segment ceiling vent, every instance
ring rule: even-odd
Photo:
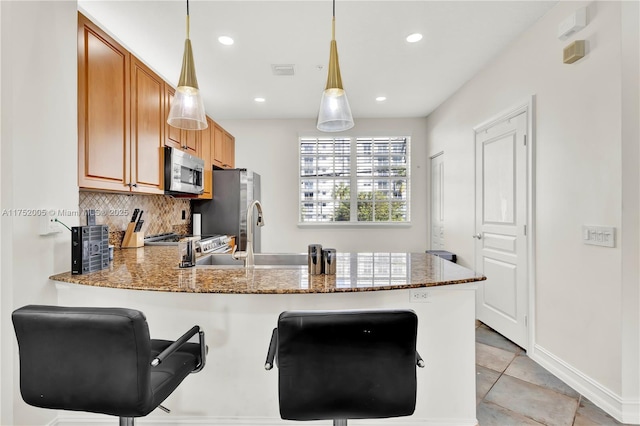
[[[280,76],[293,76],[294,74],[294,65],[292,64],[272,64],[271,66],[273,75]]]

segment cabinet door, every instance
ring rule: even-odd
[[[175,93],[175,89],[165,83],[165,146],[173,147],[189,153],[190,155],[200,156],[200,131],[190,130],[184,130],[171,126],[166,122]]]
[[[126,50],[81,14],[78,14],[78,170],[78,183],[81,188],[128,191],[130,182],[130,146],[130,102],[129,95],[130,55]]]
[[[203,131],[195,130],[182,130],[182,141],[185,143],[182,149],[192,155],[201,157],[200,152],[200,133]]]
[[[172,87],[165,83],[165,115],[164,119],[165,131],[165,146],[173,147],[179,149],[183,149],[182,133],[181,129],[171,126],[166,122],[170,111],[170,107],[174,97],[175,91]]]
[[[131,167],[132,191],[146,193],[163,193],[163,165],[164,111],[164,83],[162,79],[132,55],[131,78]]]
[[[207,121],[208,125],[207,129],[202,130],[200,136],[201,156],[204,160],[205,164],[204,175],[204,193],[198,196],[199,199],[212,199],[212,156],[213,138],[214,122],[207,116]]]
[[[219,167],[223,167],[224,165],[223,147],[224,141],[224,131],[221,127],[214,123],[213,136],[213,164]]]
[[[225,131],[224,133],[223,152],[223,168],[235,168],[235,139],[232,135]]]

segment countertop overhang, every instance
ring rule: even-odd
[[[77,276],[67,272],[50,276],[50,280],[91,286],[137,290],[194,293],[261,294],[294,294],[317,293],[357,292],[429,287],[469,283],[485,280],[487,278],[459,265],[427,253],[339,253],[337,260],[337,273],[333,275],[308,275],[307,266],[259,268],[178,268],[177,247],[166,247],[155,246],[115,250],[114,258],[107,269]]]

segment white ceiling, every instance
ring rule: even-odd
[[[557,2],[551,1],[338,1],[336,5],[336,34],[343,82],[355,118],[424,117],[449,97]],[[208,115],[216,119],[316,118],[321,93],[325,85],[331,35],[332,1],[284,1],[216,1],[190,0],[191,34],[198,80]],[[79,9],[106,30],[168,81],[175,85],[179,77],[186,30],[186,1],[110,1],[78,0]],[[295,64],[295,76],[273,76],[271,64]],[[406,43],[405,36],[418,31],[425,36],[419,43]],[[219,35],[230,35],[236,42],[231,46],[225,46],[216,41]],[[254,97],[265,97],[267,102],[257,104]],[[376,96],[386,96],[387,100],[381,103],[375,101]]]

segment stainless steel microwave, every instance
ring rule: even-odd
[[[165,147],[165,162],[164,173],[165,193],[170,194],[203,194],[204,168],[204,160],[200,158],[171,147]]]

